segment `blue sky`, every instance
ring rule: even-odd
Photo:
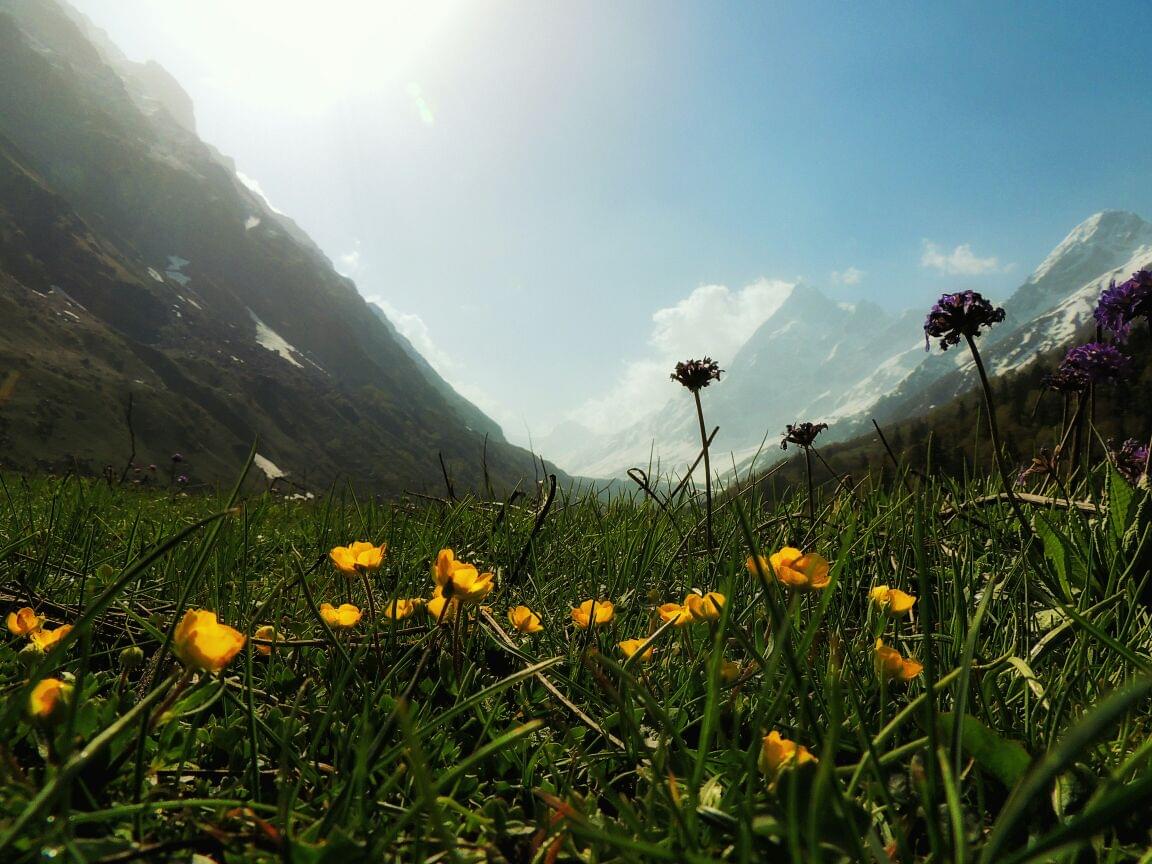
[[[322,3],[263,0],[73,0],[134,59],[156,59],[176,75],[195,100],[201,135],[231,156],[276,206],[300,222],[369,298],[381,300],[443,373],[523,441],[526,427],[537,437],[572,411],[612,427],[662,397],[659,373],[670,357],[711,353],[723,361],[771,304],[774,282],[810,281],[839,300],[872,299],[891,309],[928,305],[942,290],[972,286],[1001,299],[1080,221],[1102,208],[1130,209],[1152,219],[1151,10],[1147,3],[707,3],[526,0],[482,3],[436,0],[407,4],[343,0]]]

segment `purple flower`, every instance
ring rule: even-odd
[[[176,483],[181,486],[186,485],[189,481],[189,477],[185,474],[180,474],[176,479]]]
[[[174,463],[180,463],[184,461],[184,457],[181,453],[177,452],[171,456],[171,461]]]
[[[708,356],[700,360],[691,359],[687,361],[677,363],[674,371],[670,376],[671,380],[677,381],[692,392],[696,392],[710,384],[712,380],[719,380],[722,372],[717,363]]]
[[[1103,343],[1090,343],[1074,347],[1069,350],[1061,366],[1080,373],[1092,384],[1120,379],[1128,370],[1132,359],[1118,350],[1115,346]]]
[[[1078,368],[1072,367],[1062,362],[1059,367],[1052,373],[1044,377],[1043,386],[1047,389],[1064,394],[1084,392],[1088,387],[1090,382],[1086,374]]]
[[[795,424],[787,424],[786,433],[781,443],[781,449],[787,450],[789,442],[805,448],[811,447],[819,433],[828,427],[827,423],[802,422]]]
[[[978,292],[968,291],[943,295],[930,312],[924,324],[926,350],[928,350],[930,338],[939,338],[942,350],[959,343],[963,337],[977,337],[983,328],[1004,320],[1005,312],[1003,308],[995,307]]]
[[[1100,326],[1111,333],[1120,341],[1126,340],[1136,319],[1142,317],[1146,319],[1152,317],[1152,272],[1144,269],[1137,272],[1128,280],[1118,285],[1113,281],[1102,293],[1094,313],[1094,318]]]
[[[1128,439],[1117,449],[1109,445],[1109,454],[1118,472],[1133,486],[1138,485],[1141,479],[1147,475],[1149,456],[1149,448],[1134,439]]]

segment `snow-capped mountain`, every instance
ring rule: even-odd
[[[842,440],[861,433],[871,418],[894,420],[915,416],[975,385],[975,371],[967,351],[925,352],[922,308],[894,316],[872,303],[836,304],[811,285],[799,283],[727,364],[725,377],[707,390],[707,423],[721,427],[713,445],[714,470],[747,469],[758,453],[755,465],[763,468],[780,457],[778,442],[786,424],[802,419],[832,423],[822,441]],[[1105,210],[1078,224],[1004,304],[1007,319],[983,337],[980,348],[993,375],[1020,369],[1040,355],[1070,342],[1089,320],[1100,292],[1112,278],[1121,279],[1152,262],[1152,224],[1131,213]],[[692,399],[677,391],[661,410],[610,436],[596,436],[583,429],[548,440],[550,453],[569,469],[588,476],[620,476],[631,466],[658,466],[662,472],[683,472],[699,451],[699,432]]]
[[[980,349],[990,375],[1001,375],[1022,368],[1038,356],[1071,343],[1090,321],[1101,291],[1114,279],[1121,281],[1139,269],[1152,266],[1152,224],[1134,214],[1121,211],[1105,211],[1093,215],[1072,230],[1004,304],[1006,320],[990,330],[981,338]],[[890,392],[867,408],[868,414],[882,420],[895,420],[918,415],[972,388],[977,382],[974,365],[966,350],[953,350],[943,353],[934,350]],[[836,437],[843,438],[859,432],[867,418],[853,416]]]

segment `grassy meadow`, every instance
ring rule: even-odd
[[[93,862],[624,861],[1150,861],[1152,676],[1147,496],[1103,463],[1070,490],[1023,502],[1031,527],[1026,533],[990,483],[900,476],[869,491],[828,488],[809,514],[805,491],[768,506],[754,488],[716,496],[713,550],[707,548],[702,495],[602,499],[560,490],[549,505],[546,487],[511,504],[417,499],[373,502],[338,489],[324,499],[291,502],[265,494],[188,495],[121,487],[87,479],[5,477],[0,494],[0,557],[4,611],[12,614],[0,655],[0,860]],[[389,601],[433,597],[438,552],[448,549],[494,579],[491,591],[440,590],[439,616]],[[192,638],[186,633],[189,609],[209,611],[248,639],[239,650]],[[356,540],[387,545],[380,565],[340,572],[329,552]],[[586,629],[575,624],[572,608],[591,599],[612,602],[612,619]],[[694,589],[720,593],[686,624],[670,609]],[[519,632],[507,612],[522,604],[537,614],[539,632]],[[41,648],[18,613],[26,606],[37,616]],[[358,607],[358,622],[329,611],[345,602]],[[644,639],[629,659],[618,643]]]

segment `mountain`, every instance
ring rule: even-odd
[[[98,473],[106,464],[123,465],[130,450],[128,402],[138,464],[159,463],[179,451],[196,481],[231,479],[257,433],[266,474],[288,473],[296,482],[317,486],[345,476],[367,491],[442,489],[441,457],[459,490],[483,488],[486,476],[503,489],[539,473],[534,455],[506,443],[496,424],[450,389],[367,303],[295,223],[275,211],[237,175],[233,164],[197,137],[191,102],[171,76],[152,64],[132,64],[79,14],[55,0],[0,0],[0,246],[0,378],[10,383],[0,410],[0,463],[15,468],[70,468]]]
[[[1005,321],[989,329],[978,344],[990,375],[1001,376],[1024,368],[1041,355],[1069,345],[1090,320],[1101,292],[1114,279],[1122,281],[1141,268],[1152,266],[1152,225],[1134,214],[1121,211],[1106,211],[1093,215],[1072,230],[1020,287],[1004,303]],[[888,394],[872,403],[868,413],[882,421],[916,417],[978,385],[977,373],[968,352],[958,348],[945,352],[934,350]],[[839,432],[839,440],[862,430],[868,418],[854,417]]]
[[[830,422],[821,442],[844,441],[865,431],[873,417],[888,422],[919,416],[973,388],[978,380],[967,350],[925,351],[922,326],[928,306],[894,316],[872,303],[836,304],[812,286],[799,282],[726,365],[726,374],[703,394],[707,425],[721,429],[714,442],[712,464],[720,472],[766,466],[782,457],[778,444],[787,423],[806,420]],[[1043,354],[1067,345],[1090,319],[1100,292],[1112,278],[1122,279],[1152,262],[1152,225],[1131,212],[1107,211],[1091,216],[1073,230],[1005,302],[1006,320],[988,331],[979,345],[991,374],[1001,375],[1023,368]],[[699,452],[699,429],[692,400],[678,391],[661,410],[609,436],[573,435],[545,438],[550,452],[572,470],[591,476],[620,476],[632,465],[682,473]]]

